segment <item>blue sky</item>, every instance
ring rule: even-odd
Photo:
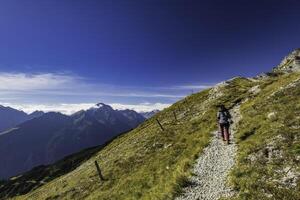
[[[250,1],[222,0],[203,1],[199,0],[92,0],[0,0],[0,103],[24,109],[29,112],[35,109],[54,110],[70,113],[82,108],[86,108],[97,102],[105,102],[117,108],[133,108],[139,110],[149,110],[155,108],[162,108],[178,100],[193,91],[197,91],[234,76],[253,76],[261,72],[268,71],[280,62],[283,56],[299,46],[300,40],[300,3],[296,0],[254,0]]]

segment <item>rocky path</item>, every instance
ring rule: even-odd
[[[228,175],[235,162],[235,158],[237,150],[233,136],[235,131],[236,127],[235,127],[240,118],[239,109],[239,105],[236,105],[231,111],[233,118],[234,123],[231,129],[231,144],[228,145],[223,142],[221,138],[218,138],[217,132],[213,132],[214,136],[209,146],[205,148],[201,155],[196,162],[195,167],[194,165],[193,175],[190,180],[191,184],[183,189],[184,191],[182,195],[176,198],[176,200],[216,200],[222,197],[229,197],[234,193],[226,184]]]

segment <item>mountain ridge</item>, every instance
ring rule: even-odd
[[[127,116],[121,111],[114,110],[109,106],[103,104],[103,107],[92,108],[85,111],[76,113],[70,116],[57,112],[49,112],[19,124],[17,128],[12,129],[8,132],[0,136],[0,158],[2,161],[0,164],[0,177],[6,178],[28,170],[36,166],[43,164],[50,164],[68,155],[89,147],[100,145],[121,133],[133,129],[146,119],[134,111],[126,111]],[[10,154],[10,159],[5,155]]]
[[[20,123],[21,123],[29,119],[30,118],[29,115],[22,111],[17,110],[10,107],[7,107],[0,105],[0,132],[4,131],[10,128],[12,128]]]
[[[0,134],[4,131],[8,131],[9,133],[9,129],[15,128],[15,126],[19,125],[19,124],[32,119],[38,117],[42,116],[44,113],[43,111],[35,111],[29,114],[25,113],[24,111],[15,109],[11,107],[0,105]]]

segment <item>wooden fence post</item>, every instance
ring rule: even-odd
[[[193,110],[194,106],[194,104],[192,104],[189,109],[190,111]]]
[[[178,121],[177,118],[176,113],[177,112],[173,111],[173,114],[176,121]]]
[[[99,177],[101,181],[104,181],[105,180],[101,172],[101,170],[97,161],[95,161],[95,163]]]
[[[161,124],[157,118],[156,120],[162,131],[164,131],[164,129],[162,125]]]

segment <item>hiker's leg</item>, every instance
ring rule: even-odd
[[[221,126],[218,122],[218,138],[221,136],[223,135],[220,133],[222,133],[221,128]]]
[[[229,143],[230,138],[229,137],[229,125],[226,125],[225,124],[224,129],[225,140]]]
[[[224,125],[223,124],[219,124],[220,130],[221,135],[223,140],[225,140],[224,135]]]
[[[229,123],[227,128],[228,136],[228,140],[230,140],[230,136],[231,134],[230,129],[230,125]]]

